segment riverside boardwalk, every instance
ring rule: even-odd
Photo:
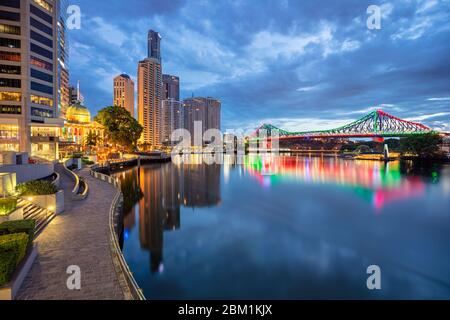
[[[61,176],[61,186],[65,192],[65,211],[57,216],[53,220],[43,231],[36,240],[39,250],[39,255],[23,284],[17,299],[48,300],[92,300],[90,299],[101,300],[105,299],[120,300],[131,298],[124,276],[116,273],[110,247],[109,214],[112,201],[117,191],[112,185],[89,176],[89,169],[84,169],[76,174],[85,179],[89,186],[89,195],[86,200],[72,201],[71,194],[74,184],[62,167],[58,166],[57,171]],[[67,281],[70,275],[66,273],[67,268],[73,265],[79,266],[81,271],[81,290],[68,290]]]

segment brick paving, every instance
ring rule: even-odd
[[[72,201],[70,195],[73,183],[69,176],[61,170],[56,170],[61,173],[61,186],[65,191],[66,211],[55,217],[36,240],[39,250],[39,254],[18,295],[18,299],[53,300],[104,300],[108,299],[121,300],[128,296],[123,275],[116,273],[110,248],[109,229],[108,222],[110,206],[116,192],[115,188],[107,183],[90,177],[87,168],[78,173],[80,177],[84,177],[90,187],[88,199],[77,201]],[[81,270],[81,290],[68,290],[66,283],[69,276],[65,271],[69,265],[78,265]]]

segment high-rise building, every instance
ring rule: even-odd
[[[221,103],[219,100],[209,97],[197,97],[183,100],[184,128],[190,132],[193,145],[199,146],[198,142],[202,141],[202,138],[205,132],[210,129],[221,129]],[[201,131],[197,134],[201,134],[201,135],[196,142],[195,138],[195,122],[201,123]]]
[[[130,113],[133,118],[134,116],[134,83],[130,76],[126,74],[122,74],[114,78],[114,99],[113,104],[124,108]]]
[[[58,158],[58,133],[63,124],[59,118],[58,101],[58,61],[60,46],[58,42],[59,32],[57,25],[60,18],[60,6],[58,0],[1,0],[0,5],[0,151],[28,152],[33,157],[39,158],[54,159]]]
[[[69,105],[84,104],[84,98],[81,92],[80,87],[80,83],[78,82],[76,87],[74,86],[70,86],[69,89]]]
[[[60,117],[65,119],[66,112],[70,105],[69,86],[69,55],[68,38],[66,32],[67,9],[68,5],[67,0],[59,0],[59,19],[57,24],[58,28],[58,105]]]
[[[157,60],[161,63],[161,37],[159,33],[155,31],[151,30],[149,30],[148,35],[148,58],[153,58]]]
[[[138,120],[144,129],[141,137],[140,142],[147,145],[150,149],[158,149],[161,145],[161,117],[162,87],[162,70],[160,61],[155,58],[148,58],[139,62],[138,69]]]
[[[171,141],[171,136],[174,131],[178,129],[183,128],[183,112],[182,104],[179,100],[180,96],[180,87],[179,78],[173,75],[169,75],[163,74],[163,97],[161,113],[161,124],[162,130],[161,134],[162,144],[166,146],[173,146],[176,141]]]

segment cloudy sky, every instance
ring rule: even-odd
[[[163,72],[180,76],[182,97],[199,96],[214,96],[222,101],[223,129],[251,129],[268,122],[289,130],[325,129],[344,124],[378,108],[406,119],[420,121],[432,127],[450,131],[450,0],[397,0],[393,1],[359,0],[220,0],[119,0],[113,1],[72,0],[68,3],[79,5],[82,13],[81,29],[70,31],[70,55],[71,83],[80,80],[86,103],[93,113],[112,102],[112,78],[120,73],[127,73],[136,80],[137,63],[147,55],[147,30],[153,29],[161,33],[162,39]],[[368,30],[366,22],[368,5],[379,5],[382,13],[381,30]]]

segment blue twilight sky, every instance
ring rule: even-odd
[[[254,128],[266,122],[293,130],[324,129],[347,123],[374,109],[381,108],[390,113],[411,120],[420,121],[432,127],[450,131],[450,0],[397,0],[393,1],[361,0],[228,0],[118,0],[114,1],[70,0],[69,4],[79,4],[82,14],[81,30],[70,30],[70,55],[71,83],[80,80],[86,104],[94,114],[103,107],[112,104],[112,78],[123,71],[136,80],[137,62],[147,56],[147,30],[153,29],[161,33],[162,39],[163,72],[180,76],[181,82],[181,97],[212,96],[222,100],[223,129]],[[367,7],[372,4],[379,5],[382,10],[382,30],[367,30]]]

